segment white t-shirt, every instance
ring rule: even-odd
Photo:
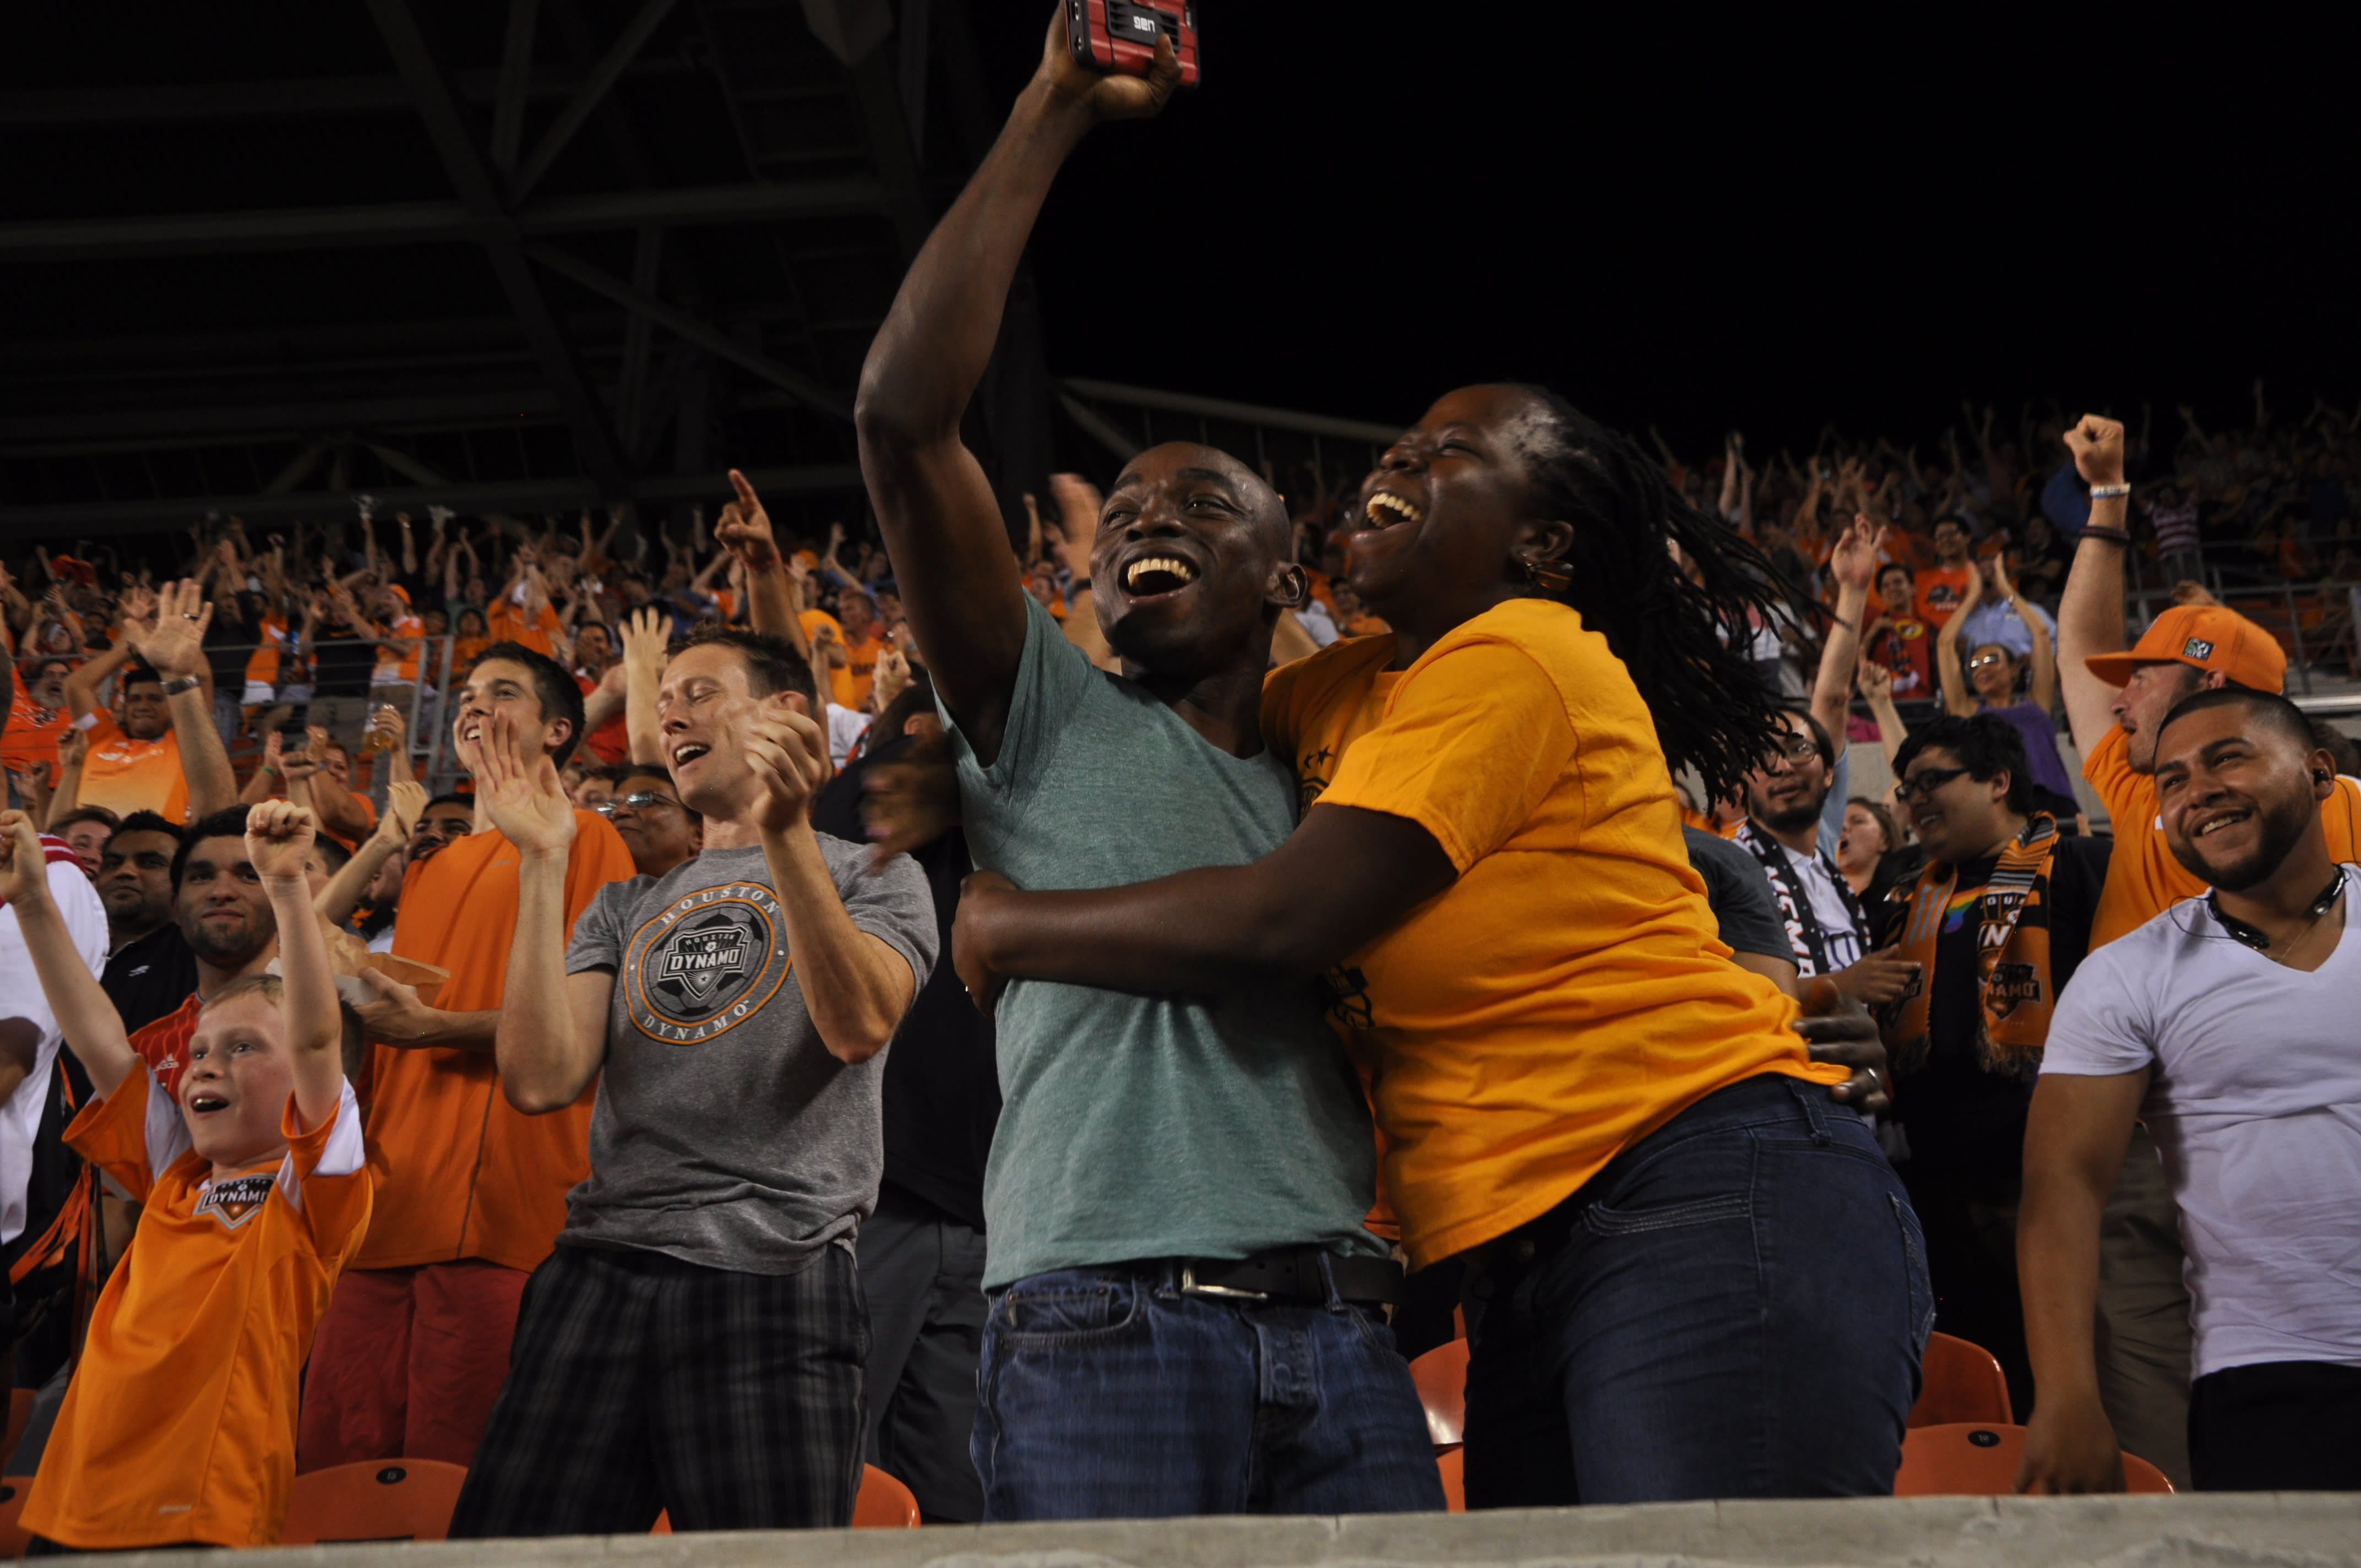
[[[2048,1032],[2042,1073],[2105,1077],[2154,1068],[2140,1115],[2153,1134],[2180,1207],[2194,1331],[2192,1376],[2270,1361],[2311,1361],[2361,1365],[2361,868],[2348,866],[2345,924],[2336,950],[2311,974],[2283,967],[2230,937],[2200,897],[2182,901],[2126,936],[2091,953],[2064,992]]]
[[[0,1245],[14,1240],[25,1229],[33,1147],[62,1034],[39,983],[14,908],[0,906],[0,1020],[27,1019],[40,1032],[33,1068],[0,1109]],[[49,888],[77,950],[94,979],[103,971],[108,950],[108,933],[104,905],[72,853],[55,840],[47,840]]]
[[[829,739],[832,762],[839,769],[844,766],[853,749],[873,724],[873,717],[867,713],[829,702],[827,706]]]

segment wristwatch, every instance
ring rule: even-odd
[[[186,675],[163,682],[160,688],[166,698],[197,689],[202,685],[201,677],[194,675]]]

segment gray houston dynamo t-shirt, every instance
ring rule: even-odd
[[[570,1192],[563,1243],[650,1250],[719,1269],[774,1275],[799,1270],[832,1241],[850,1238],[874,1206],[883,1167],[881,1086],[886,1053],[851,1066],[828,1054],[807,1012],[761,848],[709,850],[657,880],[642,876],[604,886],[577,921],[567,958],[568,973],[604,968],[615,973],[606,1054],[589,1134],[591,1176]],[[925,874],[905,855],[869,875],[864,849],[821,833],[816,837],[852,923],[901,952],[922,986],[937,955],[937,920]]]
[[[995,1014],[1004,1104],[984,1176],[988,1288],[1052,1269],[1169,1256],[1240,1257],[1278,1246],[1318,1245],[1338,1253],[1380,1255],[1387,1249],[1361,1224],[1373,1199],[1375,1158],[1372,1125],[1358,1081],[1323,1016],[1323,998],[1312,981],[1199,1002],[1023,980],[1009,984]],[[1278,847],[1295,828],[1295,784],[1269,751],[1242,761],[1220,751],[1137,685],[1097,671],[1028,595],[1028,628],[1004,741],[992,767],[983,769],[952,725],[967,833],[975,861],[1031,890],[1124,885],[1202,866],[1248,863]]]

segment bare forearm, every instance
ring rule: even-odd
[[[454,1012],[426,1009],[426,1022],[399,1039],[386,1039],[380,1042],[398,1048],[448,1048],[470,1050],[492,1050],[497,1045],[497,1027],[502,1014],[497,1010]]]
[[[665,762],[661,729],[657,716],[657,699],[661,672],[632,662],[626,669],[626,727],[630,758],[634,763],[661,765]]]
[[[750,621],[753,630],[780,637],[790,642],[799,656],[808,660],[809,649],[800,620],[793,577],[782,567],[749,570],[747,579]]]
[[[170,711],[186,782],[190,817],[192,821],[237,804],[238,786],[225,750],[213,722],[209,693],[203,687],[176,694],[170,700]]]
[[[323,770],[310,779],[312,801],[323,827],[333,835],[349,840],[357,840],[371,831],[372,824],[357,797],[333,775]]]
[[[1302,941],[1305,923],[1290,920],[1275,887],[1252,866],[1199,869],[1123,888],[1005,894],[977,899],[971,919],[993,970],[1012,976],[1159,993],[1216,994],[1318,972],[1345,955],[1328,953]]]
[[[571,1105],[595,1075],[596,1063],[583,1064],[574,1059],[574,1028],[566,988],[564,907],[567,854],[533,854],[523,859],[519,871],[519,910],[498,1019],[496,1052],[503,1090],[511,1104],[531,1114]]]
[[[811,829],[807,825],[782,832],[763,834],[765,862],[781,904],[782,919],[807,1010],[826,1048],[841,1061],[859,1062],[873,1056],[890,1042],[915,992],[915,974],[901,955],[852,923]]]
[[[97,711],[98,695],[105,680],[128,662],[132,652],[128,636],[120,639],[105,652],[82,665],[65,679],[64,686],[69,710],[77,720]]]
[[[334,1050],[341,1041],[340,1011],[327,949],[318,917],[313,907],[308,881],[302,874],[265,883],[277,927],[287,1044],[300,1061],[305,1054]]]
[[[2017,1256],[2027,1348],[2041,1398],[2096,1398],[2094,1339],[2100,1226],[2106,1193],[2078,1182],[2057,1181],[2027,1183],[2017,1242]]]
[[[1834,619],[1828,628],[1817,674],[1812,701],[1813,715],[1842,749],[1849,694],[1856,667],[1867,600],[1866,586],[1840,584]]]
[[[45,889],[36,896],[16,901],[20,931],[46,998],[69,1047],[89,1073],[94,1090],[102,1097],[110,1094],[129,1076],[138,1061],[115,1006],[83,962],[60,911]]]
[[[49,803],[43,824],[45,828],[55,827],[62,817],[78,808],[78,798],[82,771],[82,763],[78,762],[60,768],[57,783]]]
[[[396,848],[396,842],[386,838],[382,832],[372,832],[319,894],[313,906],[316,915],[339,927],[352,915],[364,890]]]

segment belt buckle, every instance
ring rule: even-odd
[[[1213,1299],[1266,1302],[1269,1299],[1269,1293],[1246,1290],[1197,1282],[1191,1266],[1184,1264],[1180,1272],[1180,1290],[1182,1294]]]

